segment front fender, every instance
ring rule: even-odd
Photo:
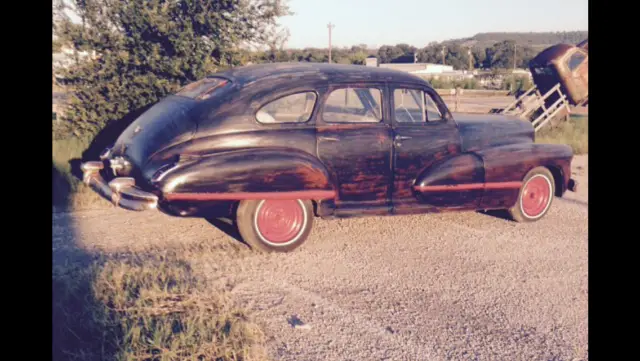
[[[187,164],[179,166],[155,185],[167,199],[175,199],[230,200],[276,198],[326,199],[335,197],[335,186],[327,169],[312,155],[298,150],[285,148],[271,149],[259,149],[255,148],[217,153],[193,159]]]
[[[563,175],[563,183],[568,182],[570,171],[570,164],[573,157],[573,152],[570,146],[563,144],[520,143],[491,148],[475,152],[483,159],[485,170],[485,176],[486,182],[495,182],[522,181],[528,171],[538,166],[543,166],[562,171]]]
[[[483,160],[485,171],[485,182],[500,185],[520,184],[528,172],[534,168],[540,166],[548,168],[554,177],[557,196],[562,196],[568,188],[571,172],[571,163],[573,156],[573,152],[570,146],[563,144],[549,144],[521,143],[486,149],[476,152]],[[493,209],[511,207],[517,200],[520,187],[500,186],[486,191],[480,206],[489,209]]]

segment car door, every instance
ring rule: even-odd
[[[442,100],[433,89],[417,85],[400,85],[389,88],[391,104],[393,139],[393,177],[392,202],[394,213],[417,213],[432,210],[452,208],[459,209],[473,209],[477,206],[482,195],[482,163],[478,158],[470,155],[461,155],[461,142],[457,127]],[[480,186],[474,188],[460,184],[463,182]]]
[[[335,178],[338,191],[335,207],[340,210],[368,208],[372,213],[387,213],[390,209],[391,157],[392,142],[390,125],[385,120],[383,102],[385,90],[384,83],[342,85],[330,87],[325,94],[317,119],[317,150],[319,159],[324,163]]]

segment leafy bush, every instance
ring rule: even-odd
[[[540,130],[536,136],[536,142],[541,143],[563,144],[567,144],[571,146],[575,154],[584,154],[588,153],[588,117],[572,117],[566,122],[561,122],[557,127],[552,127],[548,124]]]
[[[69,68],[56,69],[58,81],[68,89],[71,95],[66,113],[55,130],[56,137],[95,135],[109,123],[122,118],[131,112],[153,103],[184,85],[225,67],[239,64],[239,45],[246,43],[264,43],[274,32],[277,18],[289,12],[282,0],[214,1],[181,0],[177,1],[145,0],[114,1],[92,0],[79,1],[70,9],[80,17],[80,23],[74,22],[63,12],[71,7],[68,2],[59,0],[55,8],[54,33],[60,43],[67,44],[82,54]]]

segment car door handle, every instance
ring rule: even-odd
[[[321,140],[332,141],[338,141],[338,138],[334,137],[330,137],[322,136],[320,138]]]
[[[398,140],[402,140],[411,139],[411,137],[407,136],[396,136],[395,139]]]

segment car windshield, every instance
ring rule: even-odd
[[[224,86],[228,83],[227,79],[215,77],[209,77],[189,84],[179,90],[176,94],[177,95],[190,98],[199,100],[203,100],[208,98],[212,95],[215,90],[220,88]]]

